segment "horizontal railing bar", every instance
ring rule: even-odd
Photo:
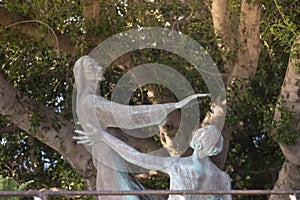
[[[101,191],[81,190],[76,191],[62,190],[58,191],[44,190],[40,191],[36,190],[30,191],[0,191],[0,196],[68,196],[89,195],[87,196],[94,195],[108,196],[113,195],[186,195],[190,194],[199,195],[204,195],[213,194],[220,195],[224,194],[239,195],[268,195],[275,194],[273,195],[291,194],[295,195],[300,194],[300,190],[204,190],[206,191],[200,190],[142,190],[136,191],[132,190],[128,191],[116,191],[112,190],[108,191],[109,190]]]
[[[6,197],[9,196],[25,196],[23,197],[28,196],[39,196],[42,192],[43,191],[33,190],[31,191],[0,191],[0,197],[3,196],[1,197],[6,196]]]

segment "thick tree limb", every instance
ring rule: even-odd
[[[299,165],[296,165],[286,160],[283,164],[278,176],[278,179],[274,187],[273,186],[273,190],[299,190],[300,177],[299,174]],[[290,200],[289,195],[271,195],[269,199],[270,200]]]
[[[70,37],[57,33],[55,33],[55,35],[50,31],[45,32],[38,28],[37,23],[31,23],[29,22],[34,22],[34,20],[28,20],[27,23],[19,23],[22,22],[26,22],[26,20],[19,16],[15,14],[10,13],[6,8],[0,7],[0,16],[2,16],[0,19],[0,24],[5,27],[9,26],[9,30],[13,30],[16,34],[20,34],[20,33],[28,37],[32,37],[38,40],[44,40],[49,43],[48,44],[49,46],[54,48],[58,50],[62,50],[66,52],[71,53],[74,51],[75,44],[68,38]],[[12,26],[10,26],[12,24],[16,24]]]
[[[227,0],[213,0],[211,11],[216,36],[221,38],[221,43],[218,44],[221,51],[223,60],[225,67],[225,80],[228,86],[236,78],[252,79],[254,76],[257,69],[260,50],[260,42],[259,38],[260,32],[261,4],[252,1],[247,3],[247,0],[242,0],[241,11],[241,16],[240,16],[238,33],[233,33],[229,23],[228,2]],[[231,137],[231,132],[230,128],[225,126],[222,132],[224,139],[224,148],[221,154],[218,155],[213,159],[219,168],[223,169],[226,161],[229,148],[229,141]],[[213,112],[206,115],[205,119],[203,120],[202,125],[210,124],[214,121],[219,121],[219,112],[225,111],[223,107],[215,107],[210,108]],[[238,46],[237,51],[233,41],[233,35],[238,35],[237,42]],[[236,60],[233,59],[234,53],[236,53]]]
[[[258,61],[261,49],[260,44],[260,29],[261,11],[262,9],[261,4],[254,1],[248,2],[247,0],[243,0],[241,7],[241,13],[238,32],[238,46],[237,59],[233,69],[227,80],[228,85],[237,78],[248,79],[252,79],[254,76],[258,66]]]
[[[211,12],[216,36],[221,38],[219,45],[222,55],[223,61],[225,64],[226,73],[230,76],[225,80],[229,85],[236,78],[250,79],[254,77],[258,65],[258,61],[261,49],[260,44],[260,28],[261,12],[262,6],[259,2],[243,0],[241,4],[241,11],[238,28],[238,33],[233,33],[229,21],[228,4],[227,0],[213,0],[212,5]],[[234,39],[234,35],[238,35],[237,48],[235,46],[233,41]],[[232,54],[236,52],[237,59],[233,60]]]
[[[280,99],[281,105],[280,105],[284,110],[294,112],[293,119],[292,123],[294,123],[292,127],[293,127],[294,131],[300,131],[300,128],[298,124],[300,119],[300,85],[299,80],[300,82],[300,77],[299,66],[295,65],[300,63],[300,52],[299,54],[300,49],[298,45],[300,45],[300,34],[295,43],[289,60],[289,64],[286,73],[284,81],[282,85],[281,91],[281,95]],[[300,166],[300,136],[294,145],[287,146],[279,142],[281,148],[287,160],[290,162]],[[274,121],[280,122],[281,118],[281,114],[280,110],[276,109],[274,116]],[[286,132],[281,134],[286,134],[286,137],[289,137],[290,132],[287,129]],[[297,45],[297,53],[296,51],[296,47]]]
[[[233,57],[235,52],[234,41],[235,40],[234,35],[232,30],[229,18],[228,4],[227,0],[213,0],[212,2],[211,9],[210,9],[213,21],[214,30],[217,37],[219,37],[218,42],[218,46],[221,52],[222,57],[226,74],[231,72],[233,67],[234,61]]]
[[[238,33],[233,33],[230,22],[229,16],[228,5],[228,0],[213,0],[212,3],[211,12],[213,20],[214,28],[216,36],[220,37],[219,48],[221,51],[226,73],[227,75],[225,81],[230,84],[236,77],[241,78],[250,79],[254,77],[258,64],[258,60],[261,49],[260,46],[260,30],[261,8],[261,4],[254,1],[243,0],[241,6],[241,13],[238,28]],[[237,47],[235,47],[234,36],[238,35]],[[237,59],[234,59],[236,53]]]
[[[288,66],[283,84],[282,84],[280,100],[281,105],[277,105],[280,106],[286,111],[294,111],[293,118],[291,126],[293,130],[286,130],[285,132],[281,132],[278,134],[285,134],[285,137],[291,137],[290,134],[295,134],[295,132],[299,133],[300,131],[299,123],[300,117],[300,73],[299,69],[300,57],[300,34],[296,40],[293,46],[290,57]],[[286,160],[283,165],[276,183],[273,189],[300,189],[300,137],[298,137],[293,145],[288,145],[284,144],[279,141],[278,142]],[[281,113],[279,109],[275,109],[274,121],[280,122],[281,118]],[[271,195],[270,200],[284,200],[289,198],[285,196],[279,196]]]
[[[48,110],[43,107],[36,104],[27,96],[18,91],[5,80],[0,72],[0,114],[7,116],[9,120],[21,129],[33,136],[54,149],[64,156],[68,161],[77,171],[80,174],[87,179],[88,187],[94,188],[95,184],[95,169],[92,164],[92,158],[90,154],[83,145],[78,145],[72,138],[74,135],[74,126],[67,120],[62,117],[62,116]],[[33,120],[38,125],[33,128]]]

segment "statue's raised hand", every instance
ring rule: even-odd
[[[96,143],[100,142],[104,140],[103,133],[101,131],[94,128],[89,124],[86,125],[92,128],[92,131],[88,132],[87,132],[80,130],[76,130],[74,131],[80,135],[78,136],[74,136],[73,139],[76,140],[77,140],[77,144],[87,144],[85,145],[90,146]]]

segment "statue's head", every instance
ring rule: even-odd
[[[207,125],[202,128],[198,129],[195,133],[190,144],[190,145],[194,150],[198,152],[199,151],[203,152],[208,156],[212,156],[216,155],[222,151],[223,147],[223,137],[220,131],[213,125]]]
[[[104,80],[102,68],[99,65],[95,60],[88,56],[83,56],[76,61],[74,67],[74,73],[75,79],[83,81],[83,80],[90,81],[100,81]]]

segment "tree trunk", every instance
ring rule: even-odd
[[[225,74],[227,74],[231,72],[234,65],[234,55],[236,52],[236,48],[234,47],[235,35],[234,33],[233,35],[232,25],[234,24],[230,24],[229,16],[228,4],[227,0],[215,0],[213,1],[212,2],[211,9],[210,9],[213,21],[214,32],[215,32],[216,37],[219,37],[218,42],[218,47],[221,53],[222,59],[224,64]],[[225,80],[228,78],[224,76]]]
[[[228,85],[237,78],[248,79],[252,79],[254,76],[257,69],[258,64],[258,60],[260,53],[261,49],[260,44],[260,28],[261,12],[262,8],[260,3],[253,1],[243,0],[241,5],[241,9],[240,20],[238,30],[238,46],[237,59],[233,68],[227,80]]]
[[[91,189],[95,187],[95,177],[96,171],[92,164],[92,157],[83,145],[78,145],[72,138],[74,135],[74,126],[60,115],[50,111],[42,106],[35,103],[27,96],[18,91],[5,80],[0,72],[0,114],[7,116],[10,121],[30,135],[32,135],[64,156],[67,160],[76,170],[80,174],[87,180],[87,186]],[[36,125],[33,126],[34,122]]]
[[[277,134],[283,134],[283,137],[288,137],[292,139],[292,142],[289,144],[284,143],[281,139],[275,138],[279,144],[282,151],[285,157],[285,161],[279,174],[278,179],[274,187],[274,190],[300,190],[300,136],[299,134],[300,130],[300,126],[299,122],[300,118],[300,66],[299,68],[300,60],[300,34],[296,40],[293,46],[291,53],[289,62],[284,81],[281,88],[280,105],[278,103],[278,108],[275,110],[274,119],[275,124],[281,123],[288,123],[283,121],[282,120],[283,115],[282,111],[287,112],[292,112],[292,118],[288,125],[289,128],[277,130],[281,127],[274,130],[280,132]],[[269,200],[287,200],[289,199],[288,195],[271,195]]]
[[[238,33],[233,33],[229,23],[228,3],[227,0],[213,0],[212,5],[211,12],[216,36],[221,37],[223,42],[218,44],[222,56],[225,69],[224,81],[225,81],[229,87],[236,78],[241,78],[251,80],[254,76],[257,69],[259,56],[261,48],[260,47],[260,41],[259,36],[260,32],[261,4],[253,1],[249,2],[247,0],[243,0],[241,4],[241,13],[238,28]],[[215,162],[219,168],[223,169],[226,161],[229,148],[229,141],[231,137],[231,131],[229,127],[225,125],[224,129],[222,131],[224,138],[224,148],[221,153],[212,159]],[[213,121],[218,120],[219,116],[218,112],[223,112],[225,107],[219,106],[215,106],[211,108],[213,112],[206,115],[205,119],[203,120],[202,125],[210,124]],[[236,47],[233,41],[234,39],[234,35],[238,35]],[[237,57],[236,60],[232,58]]]
[[[221,53],[225,69],[224,80],[227,84],[228,87],[234,79],[238,78],[249,79],[249,80],[253,78],[257,69],[260,50],[260,41],[259,36],[260,32],[261,4],[254,1],[250,2],[243,0],[241,6],[241,14],[238,26],[238,33],[233,32],[232,26],[230,23],[230,14],[228,10],[228,0],[213,0],[210,11],[211,11],[215,33],[217,37],[221,37],[218,41],[218,46]],[[231,129],[225,125],[222,131],[224,138],[224,149],[220,154],[212,158],[213,162],[221,169],[224,168],[229,147],[229,141],[231,137]],[[180,112],[173,112],[161,126],[161,134],[165,137],[176,133],[180,119]],[[207,125],[220,120],[220,112],[225,112],[225,101],[223,105],[218,106],[214,104],[211,108],[212,112],[207,114],[204,120],[202,121],[201,126]],[[166,140],[166,146],[171,146],[171,140]],[[237,44],[233,43],[237,34]],[[238,57],[235,60],[234,57]]]

